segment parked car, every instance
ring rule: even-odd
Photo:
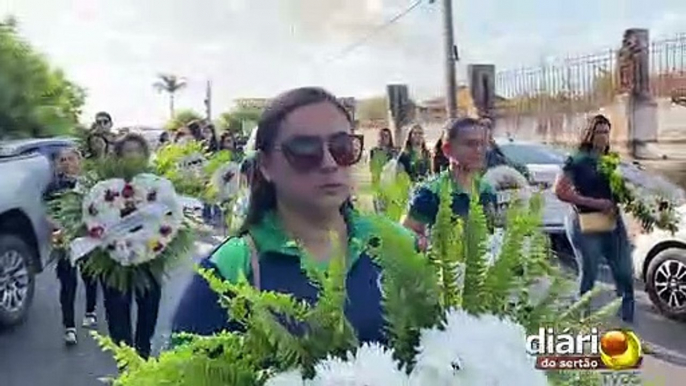
[[[632,254],[634,276],[642,282],[651,300],[664,315],[678,319],[686,318],[686,193],[682,188],[656,173],[648,173],[639,162],[623,162],[620,166],[620,171],[626,179],[639,188],[640,194],[653,194],[657,192],[668,196],[677,207],[677,211],[681,219],[679,231],[673,235],[667,231],[655,230],[649,233],[643,232],[640,227],[629,224],[631,241],[634,247]],[[515,162],[526,164],[529,169],[534,183],[544,188],[546,225],[550,227],[551,237],[558,238],[552,230],[557,228],[553,224],[559,224],[563,230],[564,219],[570,209],[568,205],[559,201],[550,189],[567,155],[564,151],[542,144],[509,140],[496,141],[502,152]],[[566,238],[562,233],[561,237]]]
[[[504,139],[496,139],[496,143],[505,157],[513,163],[526,166],[531,184],[535,186],[541,193],[545,202],[543,210],[543,224],[544,230],[550,237],[553,250],[563,259],[569,261],[573,260],[573,252],[565,232],[565,218],[571,209],[570,205],[559,200],[552,191],[552,186],[559,171],[566,157],[564,153],[560,153],[549,147],[539,143],[519,141],[506,138]]]
[[[18,325],[25,317],[33,299],[35,275],[42,271],[51,262],[51,229],[47,222],[46,211],[42,198],[44,190],[54,177],[54,169],[52,163],[59,149],[75,144],[74,139],[64,138],[51,138],[0,142],[0,174],[3,178],[3,183],[0,187],[0,326]]]

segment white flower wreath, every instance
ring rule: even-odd
[[[105,250],[112,259],[122,266],[134,266],[153,260],[162,253],[176,235],[183,222],[183,206],[170,181],[161,177],[148,173],[136,175],[129,183],[122,179],[110,179],[101,181],[92,187],[84,199],[82,206],[82,219],[88,231],[88,236],[74,240],[71,244],[71,260],[76,261],[98,247]]]
[[[221,200],[227,200],[235,197],[239,190],[240,184],[240,167],[237,163],[229,162],[218,168],[213,174],[211,181],[212,184],[218,192],[218,198]]]
[[[525,176],[515,169],[506,165],[502,165],[490,169],[483,175],[482,180],[490,185],[495,189],[498,196],[498,204],[508,203],[515,199],[519,199],[523,201],[527,201],[531,198],[532,192],[528,181]]]

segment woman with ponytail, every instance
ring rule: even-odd
[[[378,284],[381,270],[365,251],[365,240],[372,240],[375,227],[371,219],[358,213],[350,202],[352,183],[352,166],[360,160],[362,146],[361,137],[352,134],[353,122],[347,111],[332,94],[318,88],[298,88],[277,96],[262,114],[255,137],[255,163],[250,187],[251,191],[248,214],[238,234],[228,239],[200,263],[202,267],[213,271],[224,280],[233,281],[244,275],[257,289],[291,294],[297,299],[311,301],[317,298],[318,289],[311,284],[300,266],[313,264],[325,270],[335,249],[331,235],[333,231],[339,240],[348,240],[341,245],[348,259],[347,296],[346,314],[361,341],[385,341],[381,291]],[[204,278],[196,276],[190,284],[180,302],[173,321],[173,331],[207,335],[234,327],[219,304],[217,294],[212,291]],[[413,235],[397,225],[396,230],[410,241]]]

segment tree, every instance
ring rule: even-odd
[[[43,137],[72,134],[78,122],[78,118],[85,100],[85,91],[67,79],[61,70],[50,66],[46,58],[19,35],[16,19],[9,17],[0,23],[0,138]]]
[[[221,130],[228,131],[240,135],[244,134],[244,125],[257,122],[262,114],[262,110],[257,108],[238,107],[226,112],[222,113],[217,120],[217,127]]]
[[[195,120],[201,120],[203,119],[202,115],[195,111],[190,109],[183,109],[178,111],[165,125],[165,129],[172,131],[174,131],[183,126]]]
[[[174,107],[175,96],[177,92],[186,87],[187,84],[185,80],[172,74],[160,74],[158,76],[159,80],[152,85],[159,92],[164,92],[168,93],[169,97],[169,101],[170,117],[172,120],[175,116],[175,105]]]

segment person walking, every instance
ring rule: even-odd
[[[557,177],[554,187],[554,192],[561,201],[571,204],[574,208],[567,220],[567,231],[580,267],[580,283],[579,294],[583,295],[594,288],[598,275],[600,261],[603,257],[608,263],[616,284],[616,292],[623,298],[620,312],[622,320],[627,323],[633,323],[635,304],[630,243],[625,225],[620,214],[617,201],[607,177],[599,171],[599,163],[602,156],[610,152],[610,122],[604,115],[596,115],[590,119],[583,132],[575,153],[566,160],[561,174]]]
[[[104,293],[106,314],[108,323],[109,335],[116,344],[124,343],[136,349],[140,356],[147,359],[151,354],[152,338],[156,328],[161,298],[161,282],[151,274],[148,274],[148,286],[144,289],[135,289],[131,288],[123,291],[108,285],[104,284]],[[131,159],[148,160],[150,156],[150,151],[144,138],[137,134],[128,134],[116,143],[114,149],[114,156],[124,159]],[[135,334],[132,327],[131,313],[132,304],[134,297],[137,305],[137,316]]]
[[[63,235],[58,223],[59,219],[51,219],[54,228],[52,241],[56,243],[54,251],[57,255],[56,273],[60,284],[59,295],[64,331],[64,340],[67,345],[77,345],[77,332],[75,320],[75,302],[78,285],[79,268],[70,261],[66,247],[61,244]],[[68,190],[76,188],[78,179],[81,172],[81,156],[75,148],[68,148],[60,151],[56,157],[57,177],[47,186],[45,194],[45,201],[52,201],[56,196]],[[97,280],[82,273],[81,277],[85,286],[86,298],[85,314],[81,325],[86,328],[95,328],[97,324],[96,304],[97,300]]]
[[[402,150],[398,158],[398,164],[409,177],[412,182],[417,182],[427,177],[430,173],[431,161],[431,156],[426,146],[423,128],[420,125],[416,124],[410,128]]]

